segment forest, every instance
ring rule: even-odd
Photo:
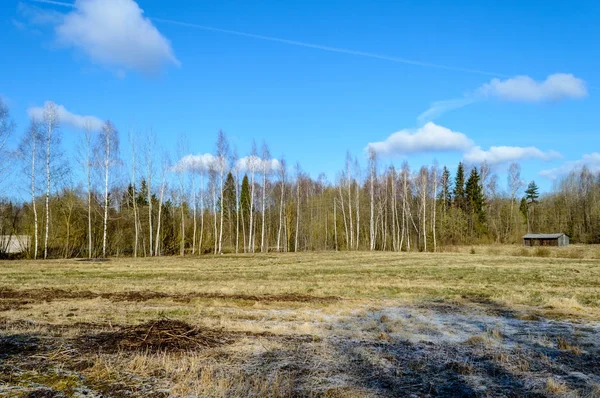
[[[267,143],[253,144],[251,152],[241,157],[230,147],[225,132],[217,132],[214,152],[195,156],[185,152],[190,139],[180,136],[173,154],[158,145],[155,133],[131,130],[124,134],[108,120],[98,130],[90,125],[80,134],[76,153],[65,153],[61,146],[61,124],[55,103],[46,102],[42,118],[33,119],[19,136],[6,104],[0,101],[0,174],[5,182],[8,174],[21,190],[18,200],[5,185],[0,196],[0,236],[30,235],[29,250],[16,257],[37,258],[188,255],[231,253],[321,251],[332,250],[437,251],[444,246],[519,242],[526,232],[564,232],[576,243],[600,243],[600,175],[584,168],[556,180],[551,191],[541,195],[535,181],[523,182],[519,163],[509,165],[506,181],[501,181],[494,169],[485,163],[474,165],[458,163],[455,173],[436,163],[412,170],[406,161],[398,168],[378,158],[377,153],[368,151],[366,166],[361,166],[362,154],[354,156],[348,152],[334,181],[328,181],[324,173],[315,178],[302,171],[302,167],[271,156]]]

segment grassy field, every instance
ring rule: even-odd
[[[315,253],[143,259],[112,259],[104,263],[72,260],[0,262],[0,396],[216,396],[230,397],[261,396],[465,396],[600,396],[600,261],[595,259],[599,248],[531,249],[494,246],[459,249],[444,253]]]

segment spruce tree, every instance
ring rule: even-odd
[[[244,175],[242,182],[241,190],[240,195],[240,203],[241,217],[244,224],[244,228],[247,228],[249,224],[250,210],[250,206],[251,202],[250,197],[250,185],[248,176]]]
[[[229,172],[226,178],[223,191],[223,197],[222,201],[224,208],[224,213],[225,219],[228,224],[229,240],[229,244],[232,248],[234,245],[233,239],[234,235],[234,231],[233,227],[236,221],[236,209],[237,205],[236,190],[235,181],[231,172]]]
[[[537,199],[539,198],[539,189],[535,182],[536,181],[531,181],[528,186],[525,192],[525,197],[528,203],[531,204],[537,203]]]
[[[476,167],[471,170],[469,178],[466,184],[466,189],[467,205],[470,213],[477,216],[479,220],[483,222],[485,219],[485,215],[484,206],[485,200],[483,192],[480,182],[480,177]]]
[[[451,180],[450,173],[446,166],[444,166],[441,178],[441,187],[439,199],[442,204],[445,213],[447,208],[451,206],[452,197],[451,192]]]
[[[485,230],[485,223],[486,219],[484,207],[485,201],[482,187],[480,183],[480,177],[477,168],[474,167],[471,171],[469,178],[466,184],[466,203],[472,227],[472,231],[479,235],[483,234]]]
[[[525,207],[528,230],[528,234],[532,232],[532,227],[534,216],[534,205],[539,197],[539,189],[535,182],[536,181],[531,181],[528,186],[525,192]],[[530,212],[532,213],[530,218]]]
[[[454,206],[466,211],[465,182],[464,167],[461,161],[458,165],[453,194],[453,200]]]
[[[223,197],[223,202],[225,213],[228,219],[232,218],[231,214],[235,214],[236,210],[236,201],[235,182],[232,174],[228,172],[224,186],[223,194],[224,198]]]

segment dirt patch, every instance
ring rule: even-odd
[[[79,346],[85,350],[113,352],[121,350],[130,351],[148,351],[152,352],[163,351],[175,352],[180,351],[188,351],[219,346],[230,343],[231,339],[225,332],[192,326],[182,321],[167,319],[160,319],[151,321],[135,326],[120,328],[116,331],[104,332],[93,335],[84,336],[79,339]]]
[[[24,308],[28,308],[27,305],[32,303],[32,301],[26,300],[21,300],[7,299],[9,300],[4,300],[0,301],[0,312],[14,310],[19,310]]]
[[[18,299],[22,300],[26,299],[40,301],[50,301],[58,299],[89,299],[98,297],[98,295],[88,291],[69,291],[60,289],[49,288],[18,290],[7,288],[0,288],[0,299],[5,300],[9,299],[18,300]]]
[[[170,294],[161,292],[145,291],[130,291],[111,293],[96,293],[89,291],[69,291],[61,289],[49,288],[17,290],[6,288],[0,288],[0,299],[5,300],[27,300],[49,301],[63,299],[88,299],[101,298],[116,301],[126,301],[141,302],[153,299],[171,299],[175,301],[188,302],[192,299],[219,299],[240,300],[260,302],[302,302],[307,303],[312,302],[321,303],[334,302],[342,299],[340,297],[332,296],[314,296],[297,294],[263,295],[230,294],[195,292],[180,294]]]
[[[106,262],[110,261],[110,259],[104,258],[87,258],[83,259],[78,259],[75,261],[82,262],[94,262],[92,263]]]

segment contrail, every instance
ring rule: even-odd
[[[474,69],[450,66],[419,61],[398,57],[384,55],[349,49],[328,46],[268,36],[219,28],[203,25],[159,18],[149,18],[157,22],[177,25],[204,30],[251,38],[302,47],[315,49],[332,52],[359,56],[424,67],[434,68],[468,73],[477,74],[500,77],[510,77],[510,75]]]
[[[64,2],[51,0],[30,0],[30,1],[38,3],[50,4],[55,5],[63,6],[73,8],[75,8],[75,4],[73,3]]]

